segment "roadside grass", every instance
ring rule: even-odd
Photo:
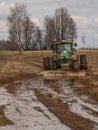
[[[96,101],[98,101],[98,86],[96,87],[97,86],[93,86],[91,87],[90,87],[88,91],[88,95],[90,95],[90,97]]]

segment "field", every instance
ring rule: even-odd
[[[14,81],[20,79],[28,78],[33,77],[41,73],[38,73],[43,71],[42,60],[43,56],[50,55],[51,53],[51,51],[36,51],[22,52],[22,55],[19,54],[19,52],[14,52],[6,51],[8,52],[2,51],[0,53],[0,83],[4,83]],[[80,50],[78,51],[79,55],[81,53],[87,54],[88,60],[88,70],[86,76],[87,77],[84,82],[87,84],[89,84],[89,81],[86,80],[90,80],[90,84],[89,86],[93,85],[96,86],[94,91],[94,87],[93,86],[93,90],[95,94],[97,90],[98,91],[96,87],[98,86],[98,51],[96,50]]]
[[[14,52],[6,51],[8,52],[2,51],[0,53],[0,83],[4,83],[5,84],[7,82],[11,82],[20,79],[35,77],[36,75],[40,75],[40,73],[38,73],[43,71],[42,60],[43,56],[47,56],[51,54],[51,51],[36,51],[22,52],[22,55],[19,54],[19,52]],[[88,60],[88,69],[85,80],[79,80],[84,83],[87,84],[87,90],[86,88],[78,92],[85,93],[87,93],[93,96],[98,99],[98,66],[98,51],[96,50],[79,50],[78,53],[81,54],[79,53],[87,54]]]
[[[0,83],[3,83],[10,82],[17,79],[26,78],[34,76],[34,72],[36,74],[38,70],[42,67],[42,62],[41,57],[42,57],[41,55],[43,54],[36,52],[23,52],[21,56],[19,53],[20,52],[12,52],[6,51],[8,52],[2,51],[0,53]]]
[[[42,77],[42,73],[43,74],[47,73],[43,70],[42,59],[43,57],[52,53],[51,51],[30,51],[28,52],[24,51],[20,56],[19,52],[1,51],[0,54],[0,86],[6,86],[7,92],[12,94],[15,96],[14,94],[17,94],[17,89],[19,89],[19,84],[22,88],[22,84],[25,86],[29,86],[32,81],[32,87],[34,82],[33,80],[36,79],[36,83],[33,89],[32,90],[33,93],[33,90],[38,99],[38,101],[42,102],[57,118],[59,118],[62,123],[67,125],[74,130],[93,130],[92,123],[93,125],[93,118],[91,118],[91,120],[85,118],[78,115],[72,112],[68,109],[68,104],[62,102],[62,99],[65,98],[63,94],[61,98],[61,94],[64,93],[62,89],[66,89],[60,87],[60,81],[63,85],[63,81],[66,84],[67,81],[69,85],[73,92],[79,97],[84,96],[88,96],[89,98],[88,103],[92,103],[92,102],[96,104],[98,101],[98,51],[96,50],[78,50],[79,55],[81,53],[87,54],[88,60],[88,70],[85,74],[85,75],[75,75],[73,73],[75,72],[71,72],[73,75],[68,75],[66,74],[70,73],[68,70],[67,72],[63,70],[53,71],[48,72],[51,73],[55,76],[55,74],[59,72],[60,73],[65,75],[58,79],[59,83],[57,85],[57,81],[53,80],[53,77],[51,77],[51,81],[42,78],[40,82],[40,77]],[[8,119],[5,115],[4,112],[4,107],[6,106],[2,105],[4,106],[0,106],[0,126],[4,125],[13,124],[13,122]],[[85,111],[91,111],[97,118],[98,112],[93,110],[93,107],[90,108],[88,104],[88,106],[84,104],[82,106]],[[72,98],[68,95],[70,94],[74,95],[70,92],[66,93],[67,89],[67,87],[64,95],[68,96],[69,100]],[[72,105],[77,102],[76,101],[76,96],[72,101],[68,101],[68,103],[72,103]],[[41,82],[43,86],[43,80],[45,82],[45,86],[41,89],[40,87]],[[47,116],[44,112],[44,111],[37,107],[36,108],[37,110],[43,113]],[[49,90],[50,87],[54,91],[53,92]],[[19,112],[21,110],[17,110],[21,108],[19,108],[15,109]],[[35,87],[38,83],[39,87]],[[44,88],[44,87],[48,86],[49,88]],[[84,73],[84,70],[83,72],[78,72],[80,73]],[[57,96],[55,96],[55,93],[57,93]],[[22,82],[24,81],[28,83],[26,83]],[[83,87],[78,87],[80,85]],[[65,81],[64,79],[66,79],[66,83]],[[78,120],[78,124],[77,126],[77,122]],[[31,81],[28,80],[32,79],[31,80]],[[22,89],[18,90],[21,91],[21,90]],[[22,96],[20,95],[18,95],[18,96]],[[23,100],[26,101],[26,100],[27,99]],[[95,122],[97,122],[96,119]],[[86,124],[86,125],[83,124],[87,123]],[[28,87],[27,90],[29,89]],[[2,90],[1,93],[2,95]]]

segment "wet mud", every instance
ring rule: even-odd
[[[56,80],[55,78],[54,80],[46,79],[42,77],[37,77],[32,79],[20,81],[16,81],[12,83],[9,83],[4,86],[0,87],[0,106],[4,108],[2,109],[3,113],[4,114],[0,113],[0,118],[2,114],[7,119],[8,119],[6,124],[1,123],[1,119],[0,121],[1,125],[0,126],[0,130],[32,130],[30,129],[37,130],[88,130],[97,130],[98,128],[98,106],[96,101],[90,101],[91,99],[86,95],[79,95],[75,93],[74,89],[84,87],[83,84],[79,83],[76,79],[63,78]]]

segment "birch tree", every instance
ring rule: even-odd
[[[26,50],[30,50],[29,49],[31,43],[32,35],[32,28],[33,28],[32,24],[33,24],[30,18],[30,17],[27,16],[23,22],[23,39],[24,47]]]
[[[22,47],[23,47],[22,42],[23,28],[23,22],[25,19],[27,15],[27,11],[25,6],[23,4],[19,4],[15,3],[15,6],[10,8],[10,13],[8,17],[8,25],[9,37],[10,41],[12,41],[17,44],[18,44],[20,52],[21,55]]]
[[[20,55],[23,48],[26,50],[32,49],[35,50],[33,49],[38,49],[40,48],[41,50],[42,38],[42,32],[40,28],[38,27],[37,26],[31,19],[31,17],[28,13],[25,5],[21,4],[17,4],[16,2],[15,6],[10,8],[10,13],[8,17],[8,27],[9,35],[9,39],[14,46],[18,45],[20,51]]]

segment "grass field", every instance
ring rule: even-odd
[[[7,51],[0,51],[0,74],[1,74],[0,78],[0,82],[1,82],[3,78],[4,80],[3,76],[7,78],[8,77],[14,77],[22,75],[32,75],[32,72],[37,71],[37,69],[41,68],[42,70],[42,57],[48,55],[52,54],[51,53],[51,51],[35,51],[23,52],[21,56],[19,53],[20,52],[16,52],[12,51],[13,52]],[[88,74],[92,75],[93,76],[95,77],[93,78],[97,78],[98,74],[98,51],[96,50],[79,50],[78,53],[81,54],[79,53],[87,54],[88,60]]]
[[[38,52],[23,52],[21,56],[19,53],[19,52],[2,51],[1,51],[0,54],[0,83],[4,83],[12,81],[18,79],[27,77],[31,77],[34,76],[34,72],[35,74],[38,70],[39,68],[40,70],[40,66],[42,66],[41,60],[41,56],[42,54]]]

